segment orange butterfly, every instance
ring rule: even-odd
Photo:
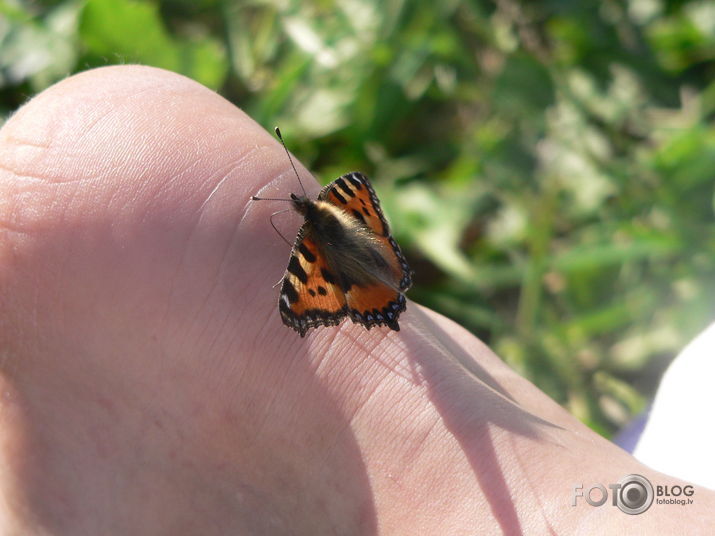
[[[279,300],[279,310],[284,324],[296,330],[303,337],[310,328],[338,325],[345,317],[368,328],[384,325],[399,332],[398,317],[406,307],[405,293],[410,287],[412,273],[398,245],[391,235],[377,197],[367,177],[358,172],[351,172],[338,178],[323,188],[315,200],[291,194],[292,208],[304,216],[304,223],[297,236],[282,283]],[[276,127],[276,134],[283,143],[280,132]]]

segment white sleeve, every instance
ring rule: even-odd
[[[653,469],[711,489],[715,489],[715,464],[713,460],[715,453],[715,324],[712,324],[686,347],[671,364],[661,380],[647,423],[634,452],[636,458]]]

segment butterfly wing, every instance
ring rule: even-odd
[[[296,330],[303,337],[309,329],[323,325],[327,326],[338,325],[348,312],[345,294],[335,281],[331,277],[323,256],[319,254],[319,249],[304,225],[299,233],[291,253],[289,263],[282,283],[279,300],[279,310],[284,324]]]
[[[360,323],[369,329],[374,325],[386,325],[394,330],[399,330],[398,319],[400,313],[405,310],[406,302],[403,294],[411,285],[411,271],[397,243],[391,236],[388,223],[383,215],[378,198],[367,177],[357,171],[342,176],[322,189],[317,199],[331,203],[358,220],[374,234],[374,239],[383,245],[381,250],[388,254],[385,260],[389,263],[397,289],[378,281],[366,286],[352,286],[345,290],[347,313],[354,322]]]
[[[399,331],[398,319],[400,314],[406,307],[406,300],[404,295],[385,285],[377,284],[365,287],[354,287],[345,294],[348,307],[347,313],[352,321],[364,325],[368,330],[373,326],[385,325],[396,331]]]

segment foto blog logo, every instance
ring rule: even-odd
[[[605,504],[609,498],[609,488],[611,497],[611,505],[617,507],[623,512],[630,515],[640,514],[648,510],[656,499],[657,504],[688,505],[693,503],[694,487],[690,485],[678,486],[658,485],[654,487],[648,479],[641,475],[631,474],[626,476],[616,483],[608,485],[608,489],[600,483],[595,484],[585,489],[582,484],[573,485],[573,491],[572,506],[577,506],[579,498],[594,507],[599,507]]]

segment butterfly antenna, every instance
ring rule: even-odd
[[[283,146],[286,153],[300,185],[304,196],[308,196],[303,185],[300,177],[295,166],[289,151],[288,151],[281,134],[280,129],[276,126],[274,129],[276,135],[280,141]]]
[[[251,200],[256,201],[261,201],[265,200],[272,201],[286,201],[290,202],[293,200],[286,198],[267,198],[255,196],[251,196]]]

